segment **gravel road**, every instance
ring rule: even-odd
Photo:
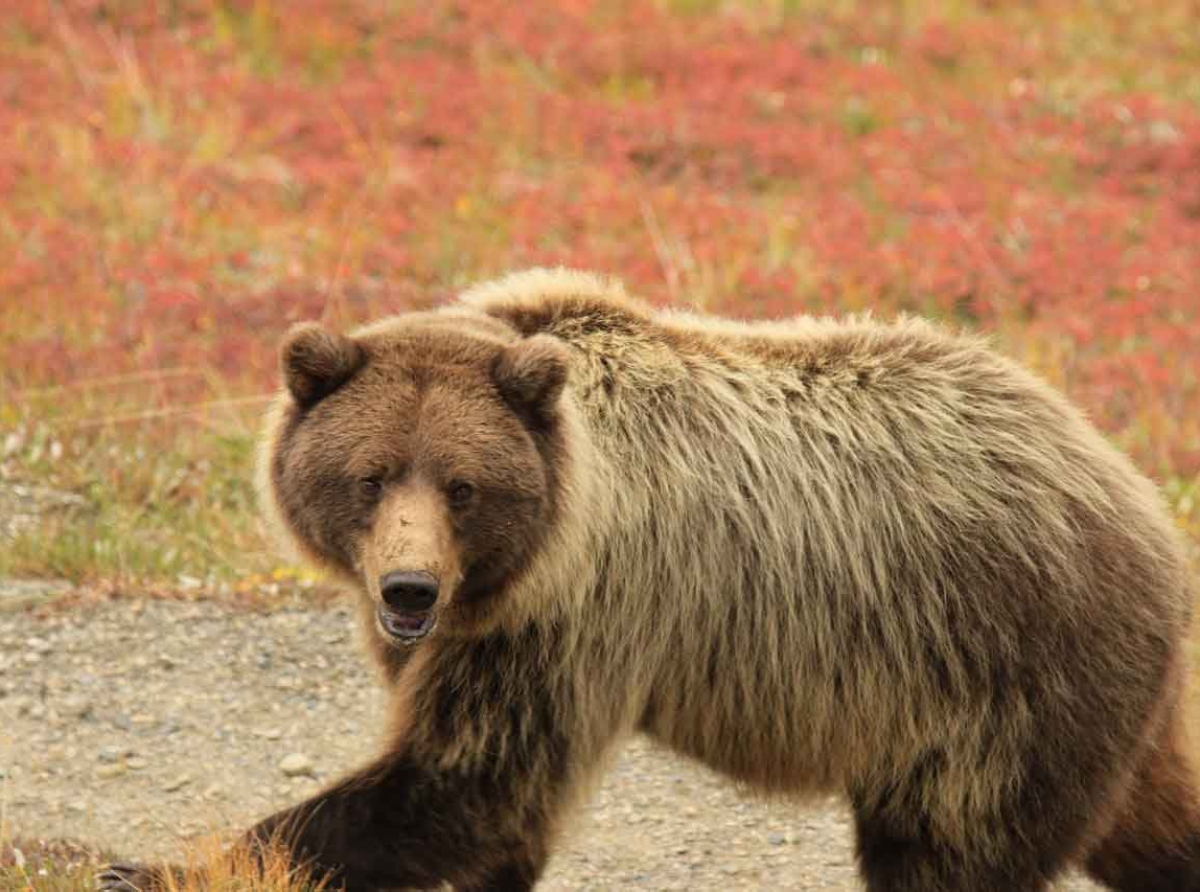
[[[352,638],[350,617],[344,608],[293,608],[258,614],[213,602],[125,601],[74,604],[68,609],[0,612],[0,820],[14,836],[70,837],[139,858],[176,856],[189,838],[214,829],[238,828],[317,789],[370,754],[378,742],[382,698]],[[768,803],[743,796],[714,774],[636,740],[624,750],[554,861],[541,888],[548,890],[857,890],[846,815],[833,803]],[[1058,892],[1083,892],[1097,887],[1077,879],[1060,885]]]

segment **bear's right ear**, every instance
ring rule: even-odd
[[[492,369],[494,382],[505,400],[516,410],[536,421],[545,422],[552,416],[567,379],[568,359],[567,348],[554,337],[538,334],[520,341],[505,348],[496,359]]]
[[[280,350],[280,360],[285,383],[296,402],[302,407],[311,406],[331,393],[348,380],[364,364],[365,356],[362,346],[345,335],[330,332],[316,322],[294,324],[285,337]]]

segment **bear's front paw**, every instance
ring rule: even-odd
[[[112,863],[104,866],[96,876],[98,892],[164,892],[173,887],[170,878],[181,880],[183,873],[180,869],[166,865],[151,866],[126,863]]]

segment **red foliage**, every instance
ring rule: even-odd
[[[1006,344],[1038,363],[1158,474],[1200,475],[1200,111],[1165,91],[1106,88],[1072,99],[1044,73],[1069,68],[1051,29],[1036,40],[984,4],[974,16],[909,23],[882,13],[766,20],[738,7],[731,14],[677,15],[663,2],[429,2],[394,7],[365,1],[39,4],[0,0],[7,31],[0,39],[0,249],[10,249],[0,272],[5,378],[21,387],[162,366],[213,368],[244,389],[271,382],[275,338],[294,319],[321,315],[339,323],[444,298],[467,279],[531,264],[570,264],[614,272],[654,301],[701,297],[711,309],[750,316],[867,308],[929,312],[1003,332]]]

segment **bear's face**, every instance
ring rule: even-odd
[[[438,628],[467,635],[494,614],[509,586],[527,566],[555,518],[559,468],[558,405],[566,377],[566,347],[546,336],[523,339],[486,318],[414,314],[395,318],[350,338],[308,323],[292,330],[281,349],[286,401],[269,446],[268,488],[284,525],[308,556],[352,581],[373,601],[379,633],[397,643],[414,643]]]

